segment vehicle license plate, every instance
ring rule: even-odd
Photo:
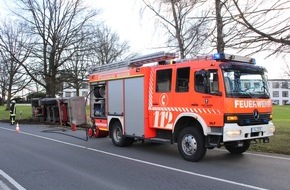
[[[251,132],[254,133],[254,132],[258,132],[262,131],[262,127],[253,127],[252,129],[251,127]]]

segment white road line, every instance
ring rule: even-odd
[[[2,176],[7,180],[16,188],[19,190],[27,190],[23,187],[11,177],[3,171],[0,169],[0,176]]]
[[[264,154],[260,154],[254,153],[246,152],[242,154],[244,154],[254,156],[268,158],[277,159],[290,161],[290,158],[277,156],[273,156]],[[227,150],[219,149],[215,149],[215,151],[229,152]]]
[[[11,188],[9,188],[3,181],[2,182],[0,178],[0,190],[11,190]]]
[[[202,174],[197,173],[180,169],[163,165],[150,162],[125,156],[119,155],[117,154],[104,151],[79,145],[63,141],[50,138],[34,134],[20,131],[19,133],[47,140],[63,144],[71,146],[88,150],[104,154],[120,158],[149,165],[165,169],[182,173],[200,177],[208,179],[226,183],[257,190],[267,190],[267,189],[242,183],[237,182],[220,178]],[[16,130],[0,127],[0,129],[11,131],[15,131]]]

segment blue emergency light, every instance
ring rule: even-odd
[[[212,58],[215,60],[226,61],[231,61],[240,62],[252,64],[256,64],[256,60],[253,58],[246,57],[242,56],[233,55],[222,53],[215,53]]]
[[[225,54],[223,53],[217,53],[213,54],[213,59],[216,60],[221,60],[225,59]]]

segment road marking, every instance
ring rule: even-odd
[[[9,188],[0,178],[0,189],[3,190],[11,190],[11,188]]]
[[[252,153],[248,152],[244,152],[243,154],[254,156],[268,158],[277,159],[290,161],[290,158],[284,157],[274,156],[263,154]],[[228,152],[227,150],[219,149],[214,150],[217,151]]]
[[[159,164],[129,157],[116,154],[88,147],[71,143],[42,136],[34,134],[21,131],[18,133],[47,140],[54,142],[71,146],[88,150],[108,155],[115,157],[133,161],[161,168],[165,169],[182,173],[200,177],[217,181],[235,185],[239,186],[253,189],[258,190],[267,190],[267,189],[259,187],[233,181],[220,178],[212,176],[202,174],[189,171],[176,168]],[[16,130],[0,127],[0,129],[11,131],[15,131]],[[280,158],[280,157],[275,157],[267,156],[267,155],[264,157],[276,158]],[[257,154],[249,154],[251,155],[260,156]]]
[[[16,188],[19,190],[27,190],[23,187],[11,177],[3,171],[0,169],[0,176],[2,176],[7,180]],[[8,189],[10,189],[9,187]]]

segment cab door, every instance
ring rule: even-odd
[[[173,125],[173,119],[172,110],[174,103],[174,99],[173,92],[174,94],[173,85],[173,80],[175,73],[172,65],[168,65],[170,66],[162,66],[162,68],[152,68],[151,72],[152,80],[152,84],[149,84],[149,100],[150,122],[150,126],[154,128],[161,129],[168,129],[168,130],[172,129]]]
[[[191,81],[190,80],[190,67],[182,67],[176,69],[175,85],[174,102],[174,106],[177,111],[178,109],[178,112],[188,112],[191,107],[191,104],[193,97],[194,94],[192,92],[193,90],[192,85],[190,86]]]
[[[202,69],[194,72],[194,89],[195,93],[194,98],[192,102],[192,109],[203,118],[207,125],[213,127],[219,127],[223,126],[224,99],[221,90],[222,84],[221,75],[218,71],[218,69]]]

